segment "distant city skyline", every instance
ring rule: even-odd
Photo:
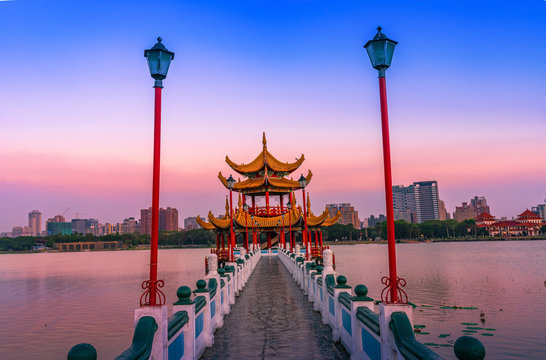
[[[9,45],[11,55],[1,59],[0,116],[2,131],[0,146],[0,231],[28,224],[27,212],[38,208],[46,219],[62,212],[69,206],[86,216],[117,223],[151,205],[151,180],[153,109],[153,88],[143,53],[161,34],[164,45],[176,53],[163,92],[161,205],[177,206],[182,218],[223,212],[225,191],[216,178],[219,171],[229,176],[225,155],[239,162],[248,162],[260,145],[262,131],[267,132],[270,150],[284,162],[305,154],[304,172],[311,169],[316,176],[308,187],[315,210],[331,203],[351,203],[361,215],[385,213],[377,77],[362,46],[373,37],[379,24],[387,36],[399,42],[387,78],[394,185],[436,179],[449,212],[477,193],[486,197],[498,216],[511,217],[542,202],[546,195],[546,166],[541,159],[543,138],[546,131],[546,48],[538,45],[546,36],[544,1],[460,1],[319,2],[315,1],[163,2],[161,21],[151,21],[148,4],[58,1],[39,2],[31,1],[0,2],[0,42]],[[522,71],[521,54],[530,55]]]

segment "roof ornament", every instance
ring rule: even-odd
[[[239,212],[242,208],[242,202],[241,193],[239,193],[238,196],[238,204]]]
[[[311,206],[310,202],[309,191],[307,194],[307,213],[310,214],[311,214]]]
[[[263,144],[263,148],[266,149],[267,147],[267,142],[265,132],[264,130],[263,134],[263,138],[262,142]]]
[[[227,218],[229,215],[229,204],[228,197],[226,194],[226,203],[225,207],[226,213],[225,212]]]

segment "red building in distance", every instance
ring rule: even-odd
[[[534,236],[539,234],[542,226],[546,225],[541,217],[534,213],[526,209],[523,213],[519,214],[516,220],[505,220],[497,221],[495,217],[485,212],[482,213],[475,218],[476,225],[487,230],[491,236]]]

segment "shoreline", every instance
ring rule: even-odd
[[[459,242],[489,242],[500,241],[504,242],[511,241],[546,241],[546,237],[539,238],[535,237],[517,238],[512,237],[510,238],[473,238],[451,239],[412,240],[405,239],[401,240],[397,240],[396,244],[419,244],[436,243]],[[81,251],[46,250],[40,250],[34,251],[30,250],[18,251],[0,251],[0,255],[9,254],[28,254],[51,253],[70,253],[93,252],[116,251],[129,251],[150,250],[150,246],[142,246],[140,247],[136,247],[121,249],[104,249]],[[345,240],[343,241],[323,241],[324,245],[333,245],[337,246],[342,245],[381,244],[387,244],[387,240],[369,241],[371,240]],[[183,245],[179,246],[160,246],[159,249],[190,249],[211,248],[207,245]]]

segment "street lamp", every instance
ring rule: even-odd
[[[159,288],[164,287],[164,280],[157,280],[158,246],[159,202],[160,168],[161,109],[161,97],[163,85],[162,81],[166,78],[170,63],[174,57],[174,53],[167,50],[161,42],[161,37],[157,37],[158,42],[150,49],[144,51],[144,55],[147,59],[151,77],[155,80],[154,84],[155,92],[154,119],[154,134],[153,167],[152,202],[151,241],[150,270],[150,279],[143,282],[142,287],[146,291],[141,295],[140,302],[140,306],[160,306],[165,304],[165,296]]]
[[[395,236],[393,209],[392,181],[388,119],[387,96],[386,88],[385,71],[390,67],[394,50],[397,42],[390,39],[381,32],[381,27],[377,27],[378,32],[373,38],[364,45],[374,69],[378,70],[380,94],[381,115],[383,146],[384,168],[385,189],[387,220],[388,253],[389,265],[389,277],[382,278],[382,283],[386,285],[382,293],[382,300],[386,303],[407,303],[407,297],[404,291],[399,287],[405,285],[405,279],[398,278],[396,267]]]
[[[293,251],[293,244],[292,239],[291,222],[291,214],[292,204],[289,199],[287,204],[289,216],[289,234],[290,250]]]
[[[245,203],[243,206],[243,208],[245,215],[245,248],[248,252],[248,229],[247,218],[249,206]]]
[[[302,173],[298,181],[302,189],[303,199],[304,222],[303,240],[306,250],[306,260],[309,260],[309,245],[307,235],[307,220],[306,205],[305,192],[305,188],[307,185],[307,180]]]
[[[235,239],[233,227],[233,217],[232,196],[232,191],[235,185],[235,181],[231,174],[230,175],[230,176],[227,180],[227,184],[230,194],[230,243],[231,247],[230,254],[230,261],[233,262],[234,260],[234,255]]]

